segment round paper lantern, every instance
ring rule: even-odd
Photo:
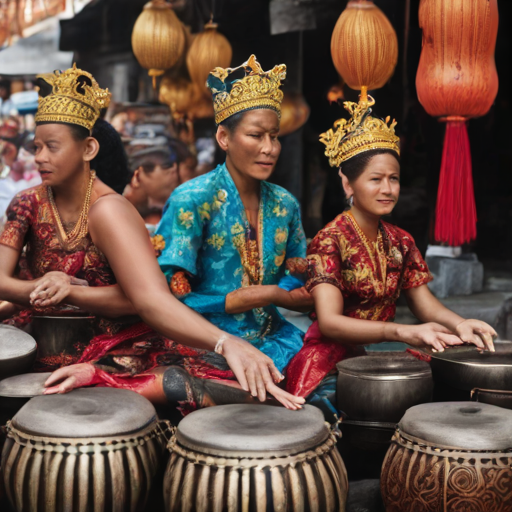
[[[211,21],[204,26],[204,31],[196,35],[189,49],[186,60],[189,73],[191,80],[199,87],[202,92],[211,97],[210,92],[205,84],[209,74],[215,67],[221,67],[226,68],[230,65],[232,56],[232,49],[231,45],[225,36],[217,32],[217,25]]]
[[[135,56],[142,67],[149,70],[149,75],[153,77],[153,86],[156,87],[156,77],[161,75],[175,64],[183,53],[185,45],[185,36],[182,24],[176,16],[170,5],[163,0],[153,0],[145,5],[143,10],[135,23],[132,34],[132,45]]]
[[[301,93],[285,93],[283,99],[281,106],[281,115],[279,136],[287,135],[296,131],[306,123],[310,113],[310,109]]]
[[[395,31],[384,13],[370,0],[350,0],[338,20],[333,31],[331,42],[331,52],[334,64],[338,72],[349,87],[356,90],[361,90],[364,97],[366,91],[380,88],[389,80],[393,73],[397,62],[398,54],[398,43]]]
[[[456,247],[476,237],[476,209],[474,196],[470,147],[466,124],[468,119],[486,114],[493,103],[498,90],[498,78],[494,58],[498,24],[498,13],[497,0],[421,0],[418,19],[423,32],[423,44],[416,79],[418,99],[429,114],[447,123],[441,169],[436,214],[435,239]]]
[[[184,114],[188,112],[191,107],[197,103],[201,98],[201,93],[195,84],[182,77],[174,77],[164,76],[161,82],[159,92],[159,101],[168,105],[173,114]]]

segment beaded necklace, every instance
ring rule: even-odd
[[[69,251],[75,249],[86,236],[88,232],[88,215],[90,206],[90,202],[93,185],[96,174],[94,170],[91,170],[89,182],[88,184],[84,201],[79,217],[75,225],[71,231],[67,234],[62,222],[54,198],[53,192],[50,186],[47,187],[47,190],[49,201],[53,215],[57,225],[57,231],[58,237],[64,250]]]
[[[357,222],[351,211],[347,211],[347,216],[362,242],[371,260],[375,270],[379,268],[383,285],[385,288],[387,273],[387,259],[384,248],[382,230],[379,228],[376,242],[369,240],[357,223]],[[378,266],[375,257],[376,256],[379,264]]]

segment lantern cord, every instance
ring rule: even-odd
[[[466,121],[448,121],[446,127],[437,201],[435,235],[436,241],[445,242],[452,246],[459,246],[476,238],[476,208],[474,194],[470,145],[467,130]]]

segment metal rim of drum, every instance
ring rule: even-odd
[[[387,356],[371,355],[352,358],[339,362],[336,366],[339,374],[366,380],[387,381],[395,381],[431,378],[432,374],[430,367],[428,363],[411,358],[403,358],[393,359]],[[386,363],[395,363],[397,369],[397,373],[369,373],[367,368],[351,368],[351,366],[358,363],[362,364],[372,362],[382,362],[383,368]],[[401,369],[405,373],[399,373]],[[396,363],[406,363],[402,365]]]
[[[328,510],[344,510],[348,486],[347,473],[342,459],[336,447],[336,436],[334,432],[330,432],[327,439],[318,446],[293,455],[274,457],[268,454],[260,457],[241,456],[235,457],[210,455],[188,449],[180,445],[174,434],[167,446],[171,453],[164,479],[164,498],[167,512],[182,510],[182,501],[188,500],[190,505],[195,501],[196,505],[189,509],[201,512],[209,509],[209,498],[214,504],[214,509],[222,510],[222,501],[228,501],[228,511],[238,510],[238,500],[239,488],[242,487],[242,501],[246,499],[248,508],[250,481],[255,482],[256,506],[257,512],[267,510],[267,481],[262,468],[270,468],[272,496],[275,510],[282,510],[288,495],[283,477],[280,470],[293,471],[299,466],[303,468],[307,480],[306,484],[307,494],[311,493],[314,503],[318,498],[315,477],[309,465],[322,460],[320,475],[322,482],[326,484],[325,497],[328,502]],[[290,487],[289,494],[295,499],[300,496],[307,497],[298,476],[294,474],[290,478]],[[222,478],[214,477],[213,492],[209,487],[211,466],[222,470]],[[203,468],[197,484],[193,474],[197,467]],[[227,481],[227,496],[223,495]],[[336,509],[335,500],[339,505]],[[197,493],[194,499],[194,489]],[[274,496],[274,485],[276,489]]]

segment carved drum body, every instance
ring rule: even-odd
[[[448,402],[422,405],[409,409],[399,424],[383,464],[381,478],[381,490],[387,512],[507,512],[511,510],[512,496],[512,412],[491,405],[466,402]]]
[[[2,452],[3,477],[8,498],[16,512],[105,511],[142,511],[166,444],[165,430],[158,421],[153,406],[144,398],[131,391],[107,388],[77,389],[66,395],[39,396],[34,398],[19,411],[8,426],[7,440]]]
[[[343,462],[336,448],[336,437],[324,422],[323,415],[318,409],[308,406],[298,412],[276,407],[253,405],[227,405],[198,411],[189,415],[179,424],[176,434],[169,443],[171,454],[164,480],[164,495],[167,512],[193,510],[197,512],[238,511],[312,511],[325,512],[344,511],[348,487],[347,476]]]

